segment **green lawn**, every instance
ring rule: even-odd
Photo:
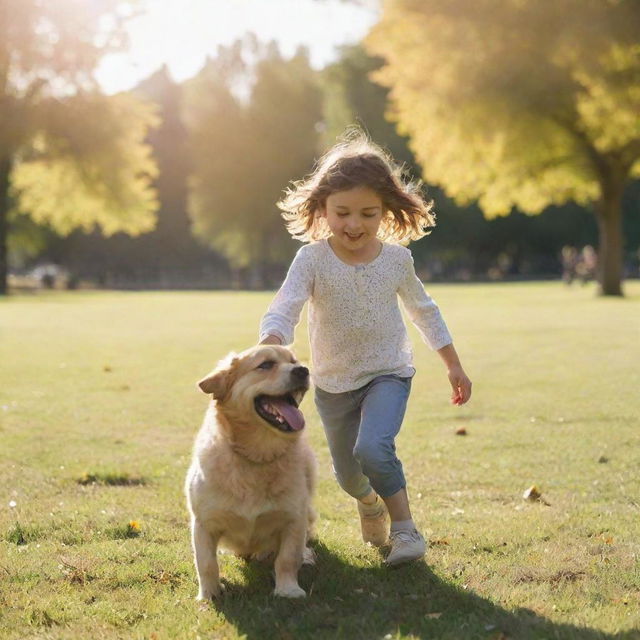
[[[626,283],[626,299],[597,299],[592,287],[568,288],[558,283],[435,285],[429,289],[442,308],[475,390],[469,405],[452,408],[444,368],[411,328],[418,371],[398,447],[407,475],[414,516],[431,543],[426,562],[391,571],[381,566],[379,553],[359,542],[355,504],[337,488],[310,393],[303,403],[311,441],[319,461],[317,567],[302,569],[301,584],[311,595],[304,601],[282,601],[272,597],[271,567],[222,555],[221,570],[228,591],[217,606],[198,606],[182,487],[192,442],[208,400],[194,385],[228,350],[246,348],[255,342],[258,322],[272,293],[124,293],[78,292],[12,296],[0,302],[0,638],[247,638],[251,640],[314,638],[540,638],[640,638],[640,282]],[[305,322],[297,329],[296,351],[302,360],[308,359]],[[548,504],[523,501],[522,492],[535,483]],[[463,426],[467,436],[454,435]]]

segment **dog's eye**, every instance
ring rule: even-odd
[[[256,368],[261,369],[268,370],[272,368],[275,364],[275,362],[273,361],[266,361],[262,363]]]

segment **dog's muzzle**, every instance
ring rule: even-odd
[[[309,387],[309,370],[303,366],[297,366],[292,369],[290,374],[293,387],[290,392],[280,396],[261,395],[255,398],[254,405],[258,414],[273,427],[285,433],[294,433],[302,430],[305,425],[304,417],[298,406],[300,400]]]

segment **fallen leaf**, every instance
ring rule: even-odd
[[[533,502],[540,502],[545,505],[550,507],[550,503],[546,501],[542,494],[539,490],[536,485],[532,485],[532,486],[525,490],[522,497],[525,500]]]
[[[448,539],[446,538],[437,538],[433,539],[429,539],[429,543],[431,546],[440,545],[448,545],[450,544]]]

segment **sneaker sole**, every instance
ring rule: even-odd
[[[385,559],[385,565],[391,568],[399,567],[403,565],[423,559],[425,558],[426,552],[421,555],[411,558],[396,560],[390,562]]]

